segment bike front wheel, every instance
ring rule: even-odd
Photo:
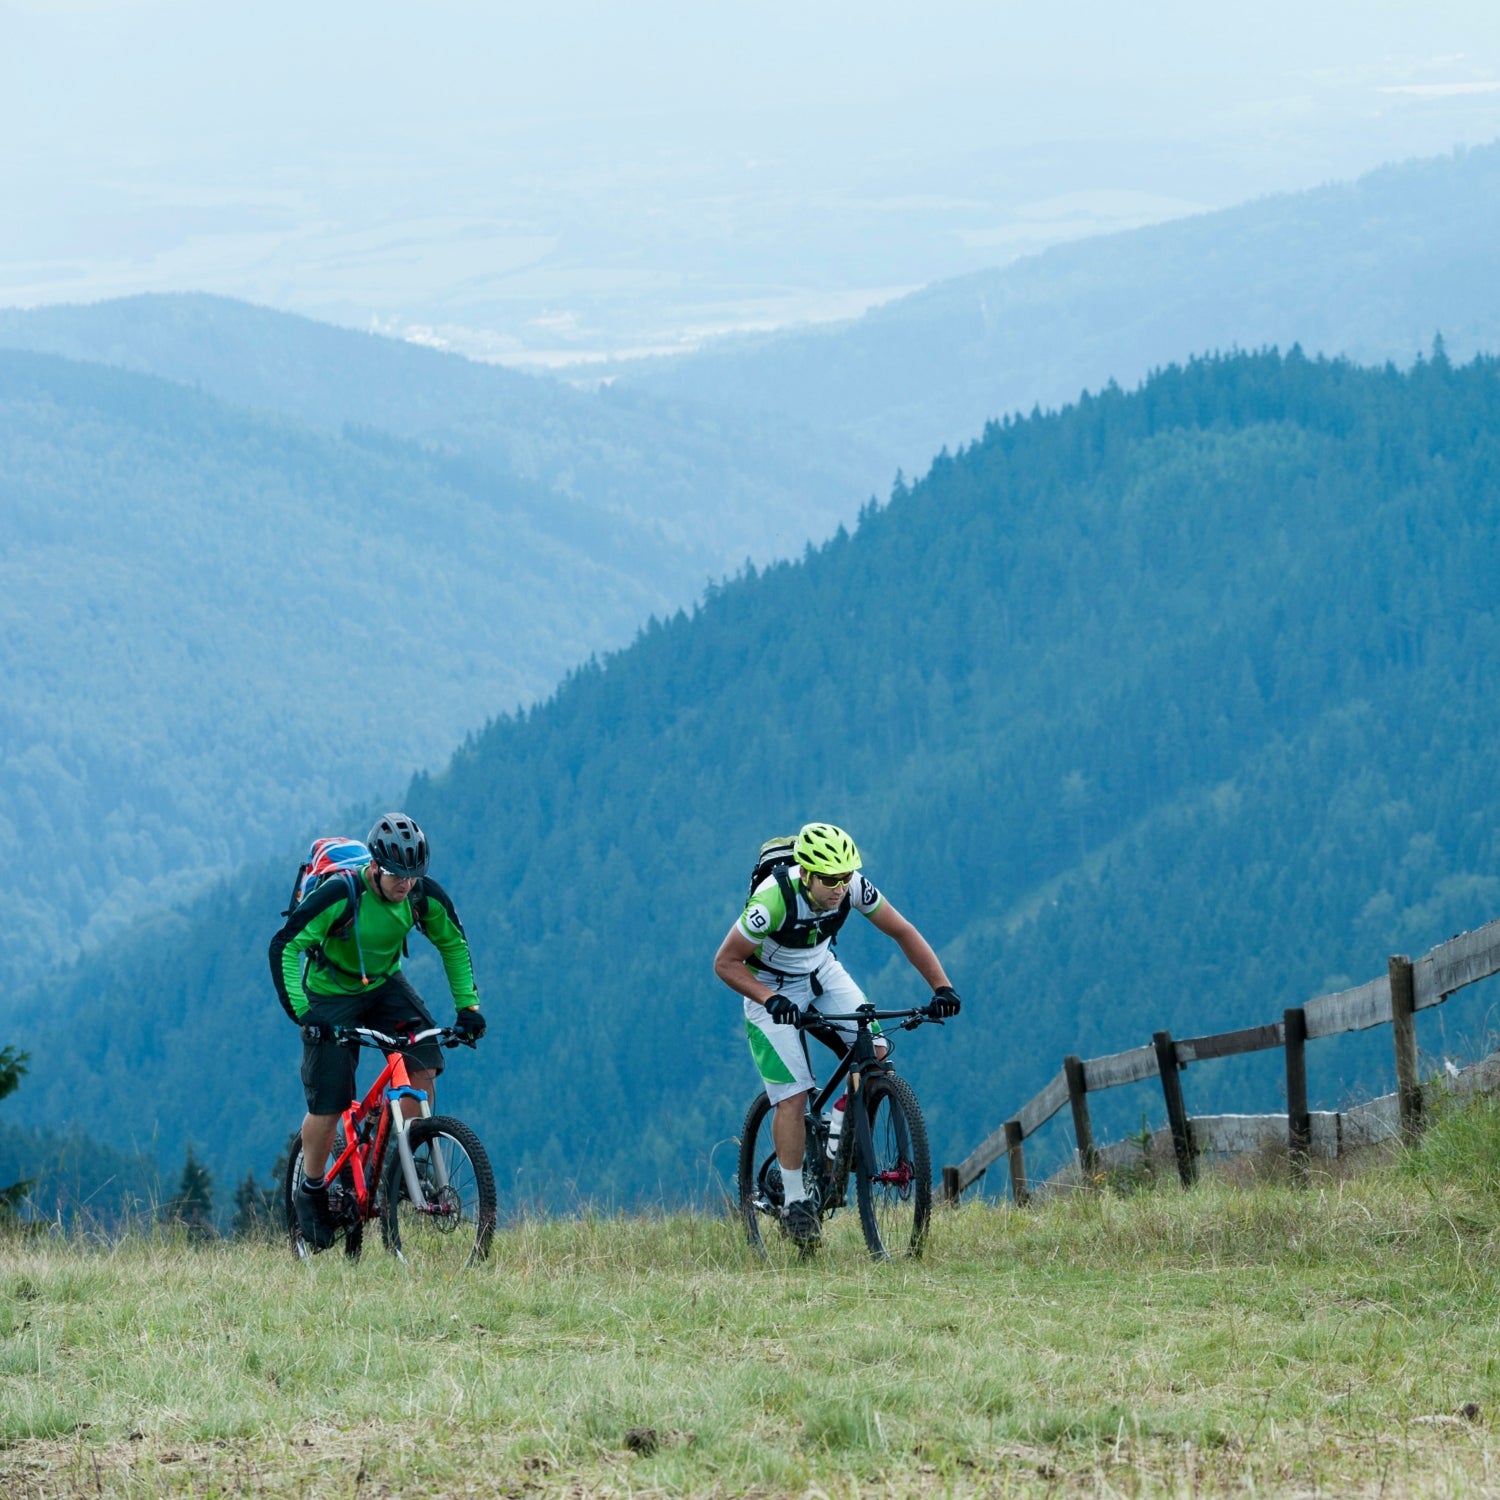
[[[474,1130],[454,1117],[436,1116],[411,1121],[407,1129],[421,1199],[414,1199],[403,1165],[398,1141],[392,1137],[383,1180],[382,1230],[387,1248],[401,1258],[426,1267],[456,1271],[482,1261],[488,1255],[497,1217],[496,1189],[490,1162]]]
[[[860,1221],[869,1252],[879,1260],[922,1254],[931,1212],[931,1164],[925,1124],[913,1090],[902,1077],[888,1073],[869,1076],[862,1091],[863,1116],[868,1122],[871,1159],[867,1160],[861,1139],[856,1145],[854,1164]]]

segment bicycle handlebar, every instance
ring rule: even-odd
[[[884,1011],[876,1010],[872,1004],[865,1004],[848,1013],[843,1014],[817,1013],[799,1015],[796,1023],[799,1027],[815,1025],[821,1022],[844,1022],[867,1023],[872,1021],[899,1020],[903,1023],[901,1029],[910,1030],[925,1024],[944,1025],[945,1021],[930,1014],[926,1006],[900,1010]]]
[[[396,1038],[367,1027],[334,1027],[334,1039],[339,1045],[378,1048],[385,1051],[404,1050],[431,1038],[438,1038],[441,1045],[450,1049],[460,1045],[475,1046],[478,1039],[454,1027],[433,1027],[404,1038]]]

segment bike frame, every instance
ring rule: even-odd
[[[872,1180],[883,1181],[887,1174],[876,1173],[876,1156],[868,1116],[865,1109],[853,1107],[861,1097],[865,1075],[894,1072],[889,1060],[890,1047],[885,1058],[878,1057],[869,1023],[879,1020],[900,1020],[905,1031],[923,1024],[944,1024],[920,1010],[876,1011],[872,1005],[866,1004],[847,1014],[818,1014],[800,1028],[817,1036],[820,1023],[853,1022],[858,1026],[855,1038],[823,1088],[809,1092],[807,1111],[809,1126],[818,1120],[847,1077],[849,1098],[846,1104],[846,1133],[851,1116],[854,1124],[854,1142],[862,1164]],[[846,1171],[852,1164],[852,1149],[841,1140],[837,1165]]]
[[[348,1167],[360,1220],[376,1217],[375,1188],[380,1181],[390,1140],[394,1134],[411,1203],[427,1207],[427,1200],[418,1176],[408,1136],[410,1119],[431,1117],[431,1102],[426,1093],[412,1086],[402,1049],[436,1036],[447,1036],[445,1028],[432,1028],[400,1040],[366,1028],[340,1028],[336,1039],[340,1045],[389,1049],[385,1066],[364,1095],[341,1113],[346,1146],[326,1172],[331,1181]],[[435,1159],[436,1187],[447,1188],[445,1165],[440,1156]],[[399,1102],[409,1098],[419,1100],[419,1113],[409,1118]],[[376,1116],[373,1137],[367,1136],[372,1115]]]

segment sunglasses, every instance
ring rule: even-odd
[[[383,867],[378,867],[380,874],[394,883],[415,883],[416,877],[392,871]]]
[[[828,874],[816,871],[816,877],[824,886],[832,888],[839,888],[847,886],[853,879],[853,871],[839,874]]]

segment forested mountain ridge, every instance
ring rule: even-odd
[[[617,367],[617,384],[664,396],[682,393],[726,407],[789,414],[879,452],[887,468],[921,472],[939,448],[970,442],[996,414],[1061,404],[1112,379],[1126,385],[1193,351],[1299,344],[1306,350],[1375,364],[1391,357],[1404,366],[1441,331],[1457,356],[1500,349],[1500,279],[1494,275],[1494,246],[1500,238],[1500,148],[1500,143],[1382,168],[1360,178],[1131,231],[1061,245],[1001,268],[938,283],[874,309],[853,323],[736,339],[673,361],[649,360]]]
[[[709,970],[760,840],[815,816],[843,822],[861,844],[870,876],[938,946],[968,1004],[952,1026],[901,1042],[901,1062],[929,1108],[938,1159],[954,1159],[1053,1073],[1062,1054],[1137,1045],[1159,1027],[1186,1032],[1248,1024],[1497,913],[1500,806],[1492,776],[1500,618],[1485,580],[1500,560],[1500,365],[1432,359],[1403,374],[1292,355],[1226,356],[1160,372],[1134,393],[1111,388],[1058,413],[1002,422],[818,550],[715,589],[697,612],[654,623],[627,649],[575,672],[548,702],[475,734],[440,776],[418,778],[408,793],[473,941],[493,1037],[444,1083],[446,1101],[472,1117],[505,1167],[511,1196],[684,1196],[713,1180],[754,1083],[736,1001]],[[151,1077],[162,1149],[197,1140],[201,1156],[232,1176],[270,1158],[299,1109],[296,1038],[274,1003],[263,955],[285,892],[280,868],[245,877],[10,1008],[11,1022],[39,1016],[28,1095],[41,1120],[95,1124]],[[874,932],[854,922],[841,953],[881,1000],[920,999],[921,987]],[[233,1090],[248,1055],[270,1074],[248,1099]],[[413,969],[434,999],[442,982],[427,959]]]
[[[442,756],[472,724],[555,683],[565,667],[625,640],[647,614],[696,599],[706,578],[791,554],[828,533],[901,464],[921,470],[941,444],[977,434],[985,419],[1201,349],[1284,339],[1367,356],[1425,346],[1439,326],[1465,352],[1500,339],[1500,284],[1489,273],[1500,220],[1500,146],[1387,169],[1351,183],[1057,249],[998,271],[929,288],[843,329],[816,330],[708,353],[680,365],[622,371],[615,385],[591,393],[397,341],[204,295],[145,296],[81,307],[0,310],[0,342],[152,374],[233,404],[249,421],[317,429],[320,473],[348,464],[335,489],[348,496],[372,469],[479,504],[502,494],[522,541],[500,575],[471,559],[461,589],[427,568],[416,610],[452,621],[461,609],[514,633],[463,690],[450,672],[424,709],[423,739],[382,747],[344,737],[325,776],[275,737],[258,745],[251,792],[220,793],[234,761],[191,746],[204,738],[187,708],[245,731],[244,701],[221,677],[229,639],[276,631],[239,586],[218,589],[214,628],[137,632],[124,644],[82,614],[59,633],[54,622],[63,601],[99,599],[116,618],[135,585],[95,547],[63,560],[84,513],[104,536],[153,488],[181,494],[222,462],[192,455],[187,439],[147,444],[115,468],[88,457],[92,425],[30,432],[25,402],[11,404],[0,462],[0,520],[9,518],[0,563],[54,590],[41,611],[10,610],[17,703],[0,710],[0,752],[11,771],[0,827],[78,850],[77,828],[94,829],[110,851],[97,871],[63,862],[28,895],[25,919],[0,938],[0,975],[24,976],[154,899],[174,899],[204,871],[264,848],[313,808],[340,804]],[[189,535],[205,566],[188,567],[189,594],[233,573],[233,559],[221,557],[215,495],[199,486],[200,518],[184,514],[138,582],[164,589],[180,625],[184,607],[161,569]],[[521,589],[523,556],[534,543],[546,554]],[[274,487],[307,494],[307,480],[283,471]],[[249,515],[252,464],[234,478]],[[130,657],[100,685],[104,661]],[[44,509],[67,521],[37,530]],[[153,845],[175,850],[156,868]],[[82,754],[79,725],[96,741]]]
[[[18,984],[143,910],[180,900],[205,879],[285,841],[308,820],[348,804],[351,789],[397,788],[502,705],[532,700],[603,639],[627,640],[644,614],[676,600],[651,574],[659,540],[620,517],[366,431],[336,438],[281,419],[252,414],[165,381],[40,355],[3,351],[0,355],[0,626],[6,687],[0,706],[0,843],[27,858],[0,941],[0,977]]]

